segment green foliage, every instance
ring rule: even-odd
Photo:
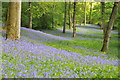
[[[63,27],[64,17],[64,2],[48,2],[50,3],[46,2],[32,2],[32,6],[31,11],[33,19],[33,28],[36,29],[51,29],[52,27],[52,18],[54,18],[54,27],[59,27],[57,26]],[[101,24],[101,6],[100,2],[93,2],[92,5],[93,3],[92,10],[92,19],[91,19],[93,24]],[[27,2],[22,2],[22,15],[21,17],[22,21],[21,19],[22,26],[27,27],[28,27],[29,23],[29,12],[30,8],[29,7],[29,3]],[[84,10],[85,6],[84,2],[79,2],[77,3],[76,18],[77,24],[80,24],[84,22]],[[105,16],[105,21],[106,23],[109,22],[110,15],[112,11],[113,3],[114,2],[105,2],[105,13],[104,18]],[[6,2],[2,2],[3,6],[2,4],[2,19],[5,24],[5,21],[7,13],[8,5],[10,3]],[[87,23],[89,23],[90,11],[90,3],[88,2],[87,1],[86,6],[87,7],[86,10],[87,10],[86,13]],[[119,23],[120,17],[119,19],[120,15],[120,14],[117,14],[116,18],[117,18],[114,25],[114,28],[117,29],[120,24]],[[67,25],[69,22],[68,14],[69,8],[68,9],[69,5],[69,4],[67,1]],[[71,3],[71,9],[70,11],[73,15],[73,3]],[[55,6],[55,7],[52,6],[56,5]]]
[[[115,30],[116,28],[120,30],[120,26],[119,28],[120,24],[120,4],[118,8],[118,13],[116,17],[116,19],[114,25]]]
[[[76,12],[77,10],[76,15],[77,15],[76,20],[77,22],[81,22],[81,24],[84,20],[84,15],[83,17],[84,13],[84,7],[85,7],[83,2],[78,2]],[[88,6],[87,5],[87,7],[88,7]]]
[[[51,18],[50,14],[44,14],[38,19],[38,22],[35,23],[33,23],[33,25],[35,27],[35,29],[51,29],[52,18]],[[37,24],[36,26],[35,24]],[[39,25],[39,26],[38,26]]]
[[[87,35],[85,34],[84,38],[87,38],[89,39],[80,39],[82,35],[77,35],[77,38],[72,39],[72,41],[68,41],[56,40],[57,41],[51,40],[46,41],[46,43],[44,42],[41,43],[44,44],[48,46],[52,46],[52,47],[68,51],[69,52],[73,52],[80,53],[83,55],[99,56],[102,57],[101,55],[104,54],[110,56],[107,58],[111,57],[111,56],[116,58],[117,60],[118,52],[118,42],[117,38],[119,36],[116,34],[112,34],[109,51],[107,53],[103,53],[99,51],[101,49],[102,45],[102,41],[100,40],[94,40],[88,38],[91,38],[98,39],[102,39],[103,34],[103,33],[92,31],[86,31],[86,33],[100,35],[102,35],[102,36],[93,37],[95,36]],[[52,67],[60,67],[65,70],[67,68],[65,67],[70,67],[71,71],[72,70],[80,76],[78,77],[91,78],[116,78],[118,73],[117,69],[118,69],[117,67],[110,65],[104,65],[105,68],[103,70],[103,65],[88,66],[84,65],[80,65],[76,67],[76,65],[79,63],[69,63],[73,61],[71,60],[66,59],[65,62],[69,64],[65,64],[57,65],[61,63],[59,60],[55,61],[51,60],[53,59],[47,60],[45,58],[46,62],[44,62],[40,61],[40,64],[43,65],[45,64],[46,66],[40,66],[34,61],[30,61],[26,63],[24,63],[25,66],[29,66],[26,68],[29,69],[31,65],[37,65],[36,68],[37,69],[39,70],[40,69],[42,70],[46,68],[50,70],[44,70],[47,72],[47,71],[51,70]],[[63,25],[64,10],[64,6],[63,2],[55,3],[55,7],[54,11],[53,9],[53,5],[54,3],[40,2],[34,2],[36,3],[32,3],[32,10],[31,12],[33,16],[33,29],[39,29],[37,30],[46,29],[51,29],[52,27],[52,19],[54,16],[54,23],[55,27],[59,26],[62,27]],[[100,3],[96,2],[94,2],[93,5],[92,20],[93,24],[101,24],[101,7]],[[27,27],[28,27],[29,23],[29,5],[27,2],[23,2],[22,5],[22,26]],[[85,6],[83,2],[78,2],[77,7],[76,19],[78,23],[79,24],[83,22],[84,20],[84,8]],[[6,59],[9,63],[19,64],[20,58],[14,58],[14,56],[13,55],[9,55],[5,53],[3,53],[2,59],[4,59],[3,62],[3,64]],[[105,11],[106,15],[105,16],[105,21],[106,23],[110,20],[109,19],[113,5],[113,2],[109,3],[110,2],[106,2],[106,6]],[[71,37],[71,34],[69,33],[63,34],[56,30],[52,30],[50,33],[50,31],[46,32],[57,36],[67,37],[65,38]],[[7,13],[8,3],[3,3],[2,15],[3,17],[3,22],[5,22],[5,17]],[[16,74],[20,70],[9,68],[5,70],[7,71],[11,71],[15,72],[11,76],[9,72],[5,75],[8,75],[8,77],[12,77],[16,75]],[[118,28],[120,25],[120,14],[118,14],[117,13],[117,18],[115,23],[114,26]],[[54,74],[50,74],[50,77],[57,77],[64,74],[60,72],[56,72],[55,70],[51,73],[56,73]],[[87,24],[89,21],[89,15],[90,11],[89,10],[90,6],[88,2],[87,4]],[[79,74],[81,68],[85,74]],[[38,75],[44,76],[44,74],[40,72],[39,71]],[[21,30],[22,34],[24,33],[28,33],[27,31],[25,32],[25,30]],[[76,31],[82,33],[82,30],[78,29]],[[28,52],[24,52],[26,53],[25,55],[29,53],[29,54],[34,55],[34,54]],[[51,67],[45,67],[49,65],[52,64],[54,65]],[[71,12],[73,12],[73,7],[71,3],[72,10],[71,8]],[[39,39],[45,41],[44,38],[41,38]],[[30,42],[37,43],[37,40],[36,42],[32,41]],[[77,46],[81,48],[77,48],[74,46]],[[100,53],[99,54],[93,53],[96,52]],[[88,71],[90,71],[90,73],[85,73]],[[90,75],[91,72],[95,74]],[[88,49],[89,49],[89,51],[85,51]],[[26,36],[24,37],[28,37],[30,36]],[[25,59],[28,60],[28,58]],[[90,50],[94,50],[94,51],[93,51]],[[44,57],[43,55],[42,58]],[[120,9],[119,12],[120,13]]]
[[[2,22],[5,23],[7,12],[9,4],[8,2],[2,2]]]
[[[22,2],[22,6],[21,15],[21,26],[24,27],[28,27],[29,25],[29,11],[27,10],[29,6],[28,2]]]
[[[36,3],[32,3],[32,9],[30,10],[32,10],[31,14],[32,12],[33,22],[33,29],[40,29],[38,30],[43,29],[51,29],[52,25],[52,17],[54,17],[54,25],[57,26],[62,26],[63,24],[63,14],[64,10],[63,7],[64,7],[62,3],[57,3],[49,2],[51,3],[43,2],[45,3],[41,2],[34,2]],[[23,26],[27,27],[29,23],[29,9],[30,11],[29,6],[29,5],[30,4],[23,2],[22,9],[22,26]],[[53,12],[53,6],[55,3],[55,8]]]
[[[101,4],[96,2],[96,5],[94,2],[94,5],[92,15],[92,22],[95,24],[97,24],[101,22]]]

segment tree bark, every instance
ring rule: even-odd
[[[52,28],[54,28],[54,17],[55,7],[55,3],[54,1],[53,8],[52,19]]]
[[[74,6],[73,19],[73,37],[76,37],[76,4],[78,3],[74,2]]]
[[[72,11],[70,17],[70,23],[72,29],[73,27],[73,16]]]
[[[104,14],[105,16],[105,2],[101,2],[101,10],[102,20],[101,29],[102,27],[104,34],[106,30],[105,21]]]
[[[72,23],[71,18],[71,2],[69,2],[69,28],[70,30],[72,28],[72,24],[71,21]]]
[[[17,40],[15,39],[20,39],[20,30],[21,16],[21,1],[20,0],[16,0],[16,2],[10,2],[9,9],[9,18],[8,22],[7,29],[6,39]]]
[[[108,51],[109,43],[111,35],[111,30],[112,30],[115,19],[115,16],[118,10],[118,5],[120,5],[120,2],[114,2],[114,7],[113,7],[111,15],[109,21],[108,26],[104,35],[103,45],[101,51],[103,52],[107,52]]]
[[[65,1],[65,7],[64,18],[64,24],[63,29],[63,33],[65,33],[66,27],[66,16],[67,10],[66,12],[67,4]]]
[[[93,23],[92,22],[91,18],[92,20],[92,1],[90,4],[90,13],[89,20],[89,24]]]
[[[29,28],[32,29],[32,9],[31,11],[32,7],[32,2],[29,2]]]

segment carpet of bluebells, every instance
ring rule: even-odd
[[[80,53],[70,52],[69,52],[65,50],[54,48],[50,46],[43,45],[42,43],[46,43],[51,40],[55,41],[58,40],[63,40],[61,41],[67,40],[71,41],[74,39],[70,38],[62,37],[49,34],[43,32],[25,28],[22,27],[21,30],[21,39],[15,41],[11,40],[5,40],[4,34],[3,33],[3,37],[0,37],[2,41],[2,45],[0,45],[1,48],[2,46],[2,77],[5,78],[117,78],[118,76],[118,60],[116,59],[111,59],[105,58],[107,57],[102,58],[99,56],[84,55]]]

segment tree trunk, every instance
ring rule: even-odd
[[[32,7],[32,2],[29,2],[29,28],[32,29],[32,9],[31,11]]]
[[[52,18],[52,28],[54,28],[54,17],[55,7],[55,3],[54,1],[53,7]]]
[[[63,29],[63,33],[65,33],[66,27],[66,16],[67,10],[66,12],[67,4],[65,1],[65,7],[64,18],[64,24]]]
[[[70,20],[71,30],[73,27],[73,16],[71,11]]]
[[[93,23],[92,22],[91,18],[92,20],[92,1],[90,4],[90,13],[89,20],[89,24]]]
[[[19,2],[10,2],[9,9],[9,18],[7,27],[7,31],[6,38],[9,39],[15,40],[20,38],[20,30],[21,16],[21,1],[19,0],[15,0]]]
[[[104,19],[105,13],[105,2],[101,2],[101,10],[102,20],[101,29],[102,27],[104,34],[106,30],[105,21],[105,17]]]
[[[74,2],[74,6],[73,19],[73,37],[76,37],[76,2]]]
[[[69,2],[69,29],[73,28],[72,27],[72,25],[71,22],[72,22],[71,19],[71,2]]]
[[[109,43],[111,35],[111,30],[112,30],[115,19],[115,16],[118,10],[118,5],[120,5],[120,2],[114,2],[114,7],[113,7],[111,15],[109,21],[108,26],[104,35],[104,39],[103,44],[101,51],[103,52],[107,52],[108,51]]]
[[[86,1],[85,3],[84,14],[84,19],[85,17],[84,21],[84,25],[86,25]]]

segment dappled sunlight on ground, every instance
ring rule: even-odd
[[[100,53],[91,49],[86,48],[81,45],[79,46],[69,45],[69,43],[68,42],[68,47],[72,47],[79,50],[80,49],[86,51],[83,53],[77,53],[73,51],[68,51],[61,48],[61,49],[56,48],[51,46],[47,46],[47,44],[52,43],[50,44],[55,45],[53,42],[55,42],[59,45],[61,45],[57,43],[57,41],[62,43],[62,41],[64,46],[64,41],[69,41],[73,42],[75,39],[71,37],[72,32],[68,30],[66,34],[63,34],[61,30],[56,30],[52,31],[48,30],[46,34],[45,31],[38,31],[22,27],[21,30],[21,39],[19,40],[14,41],[12,40],[5,40],[5,33],[4,31],[2,37],[4,38],[0,37],[2,41],[2,45],[1,46],[3,50],[2,53],[2,76],[6,78],[8,77],[11,78],[18,78],[22,77],[31,78],[73,78],[79,78],[84,77],[82,78],[90,77],[88,78],[99,77],[108,78],[110,77],[117,78],[118,74],[118,59],[109,59],[107,55],[103,54]],[[77,39],[89,39],[91,40],[92,38],[85,37],[86,34],[77,33],[77,35],[84,35],[84,37],[80,37]],[[93,38],[93,40],[102,40],[98,38],[97,39],[98,36],[95,37],[97,38]],[[96,56],[93,55],[96,54]]]
[[[35,30],[29,29],[22,27],[21,29],[29,31],[28,33],[24,33],[29,36],[31,35],[31,32],[33,32],[33,35],[35,32],[37,36],[36,37],[40,38],[39,37],[41,36],[42,38],[42,36],[47,39],[47,38],[50,39],[51,37],[51,39],[64,40],[73,40],[71,39],[66,38],[59,36],[57,36],[45,33],[41,31],[37,31]],[[40,34],[42,35],[39,35]],[[34,37],[35,37],[36,36],[34,36]]]

